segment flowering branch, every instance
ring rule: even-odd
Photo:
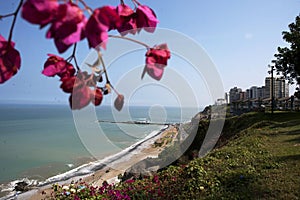
[[[152,48],[148,45],[144,43],[134,39],[122,36],[114,35],[108,35],[108,37],[120,39],[127,40],[141,45],[147,48],[148,49]]]
[[[100,49],[105,49],[108,38],[112,38],[126,40],[141,45],[146,48],[146,63],[143,75],[147,73],[156,80],[160,80],[164,71],[167,61],[170,57],[170,53],[166,44],[163,44],[151,47],[143,42],[127,37],[124,35],[138,33],[142,30],[153,34],[158,23],[155,12],[150,7],[141,4],[136,0],[131,0],[134,8],[126,5],[124,0],[119,0],[119,5],[115,6],[104,6],[93,9],[83,0],[41,0],[37,1],[29,0],[21,0],[14,13],[4,15],[0,15],[0,19],[13,16],[13,20],[10,29],[8,41],[0,35],[0,63],[6,64],[0,67],[0,84],[6,81],[16,74],[18,69],[20,68],[21,60],[19,52],[14,49],[14,43],[12,40],[13,31],[20,8],[22,7],[21,14],[22,18],[32,24],[39,25],[41,29],[49,25],[50,26],[46,34],[46,38],[50,39],[52,38],[59,53],[63,53],[73,46],[72,54],[66,59],[53,54],[48,54],[48,58],[44,65],[43,74],[50,77],[59,76],[61,83],[60,88],[65,92],[70,94],[69,98],[69,102],[72,109],[80,109],[86,106],[91,102],[96,106],[101,104],[103,95],[109,94],[112,90],[118,95],[114,103],[116,109],[120,111],[124,104],[124,96],[117,91],[110,82],[107,69],[102,55]],[[87,65],[92,68],[92,72],[81,71],[76,58],[77,42],[87,39],[90,48],[94,48],[98,54],[97,60],[93,63]],[[112,30],[118,31],[121,35],[109,35],[108,32]],[[106,80],[105,86],[99,84],[103,81],[103,73]],[[90,14],[88,18],[85,11]],[[97,68],[102,64],[102,69]],[[2,48],[7,46],[7,50]]]

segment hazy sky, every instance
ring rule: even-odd
[[[277,47],[287,45],[282,39],[281,31],[288,30],[288,26],[299,14],[300,0],[229,0],[225,1],[209,0],[172,1],[140,0],[141,3],[148,5],[155,11],[160,22],[158,27],[176,31],[190,37],[204,49],[215,65],[221,77],[226,92],[232,87],[236,86],[246,89],[253,85],[260,86],[264,84],[264,80],[268,70],[267,66],[270,64]],[[0,102],[17,101],[27,101],[61,103],[68,103],[68,95],[63,93],[59,88],[59,82],[57,78],[49,78],[42,75],[43,64],[47,58],[47,53],[58,54],[53,41],[45,38],[45,33],[48,27],[41,30],[35,25],[30,24],[19,17],[14,32],[13,39],[16,43],[16,48],[21,52],[22,60],[21,69],[16,76],[4,84],[0,85]],[[148,91],[143,91],[143,87],[134,94],[130,102],[140,103],[145,102],[151,103],[150,99],[160,98],[164,104],[174,105],[173,99],[159,89],[151,86]],[[190,73],[189,83],[198,94],[197,87],[205,87],[203,80],[199,80],[199,86],[197,80],[193,80],[193,73],[187,69],[189,64],[181,60],[173,56],[170,62],[175,68],[179,74],[184,74],[185,79]],[[14,11],[19,1],[15,0],[0,0],[0,14],[6,14]],[[81,64],[90,51],[87,46],[87,41],[83,40],[78,47],[78,59]],[[0,34],[7,38],[12,18],[7,18],[0,21]],[[92,7],[101,6],[107,4],[118,5],[119,1],[107,0],[85,0]],[[211,99],[205,97],[209,91],[203,92],[200,103],[204,105],[211,103]],[[111,76],[117,81],[125,72],[115,70]],[[129,55],[127,59],[124,57],[123,65],[131,65],[133,57]],[[61,56],[66,58],[71,54],[70,50]],[[144,53],[140,53],[138,59],[144,61]],[[130,66],[126,66],[125,70],[131,70]],[[124,1],[131,5],[130,1]]]

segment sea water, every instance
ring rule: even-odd
[[[95,160],[94,156],[82,142],[81,136],[76,128],[76,122],[68,105],[40,105],[0,104],[0,192],[7,190],[8,186],[12,181],[27,178],[31,180],[44,181],[50,177],[75,169],[84,164]],[[142,140],[154,132],[158,131],[164,127],[163,125],[147,125],[125,124],[108,123],[116,121],[115,117],[110,106],[99,106],[95,111],[99,120],[105,120],[109,122],[105,123],[92,122],[90,123],[97,123],[106,134],[106,136],[111,143],[118,147],[118,150],[112,150],[101,144],[102,141],[98,141],[101,154],[100,158],[104,158],[128,148]],[[194,108],[186,108],[184,113],[181,108],[169,107],[165,109],[166,119],[166,123],[176,123],[190,120],[199,110]],[[143,119],[148,119],[155,120],[155,113],[152,115],[149,107],[129,107],[130,120],[127,116],[119,118],[123,121],[129,121]],[[2,195],[6,194],[2,192]]]

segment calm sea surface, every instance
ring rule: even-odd
[[[82,134],[78,134],[72,113],[68,105],[24,105],[12,104],[10,105],[0,104],[0,184],[7,183],[14,180],[24,178],[43,180],[60,173],[64,172],[88,162],[93,159],[93,155],[86,149],[81,140]],[[153,131],[161,129],[163,126],[145,125],[138,125],[123,124],[123,125],[108,123],[99,123],[99,125],[106,134],[107,139],[121,150],[126,148],[149,135]],[[163,114],[155,114],[155,109],[149,110],[149,107],[130,107],[130,119],[125,116],[121,121],[144,120],[159,121],[159,117]],[[185,109],[184,114],[180,108],[166,108],[163,113],[166,122],[178,122],[187,121],[199,111],[198,109]],[[97,119],[112,121],[116,121],[109,106],[100,106],[96,111]],[[99,146],[102,157],[118,152],[115,150],[109,149],[99,141]]]

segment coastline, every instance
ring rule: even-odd
[[[129,168],[135,164],[149,157],[157,157],[162,150],[169,144],[165,142],[160,146],[154,145],[156,141],[163,141],[163,138],[169,137],[170,133],[174,133],[176,131],[176,127],[173,125],[168,125],[163,128],[154,134],[147,136],[144,140],[140,141],[128,148],[116,154],[103,159],[103,160],[90,163],[84,165],[70,171],[64,174],[70,173],[75,175],[73,176],[64,178],[60,175],[47,179],[48,180],[41,184],[39,186],[28,191],[20,194],[8,197],[8,199],[27,199],[38,200],[43,199],[50,195],[51,189],[53,183],[65,184],[69,184],[73,181],[77,181],[80,179],[87,183],[94,185],[101,185],[105,180],[109,183],[114,183],[118,182],[117,176],[123,173]],[[172,141],[173,140],[177,137],[173,137]],[[87,166],[90,171],[87,171]],[[77,171],[77,174],[73,173]]]

